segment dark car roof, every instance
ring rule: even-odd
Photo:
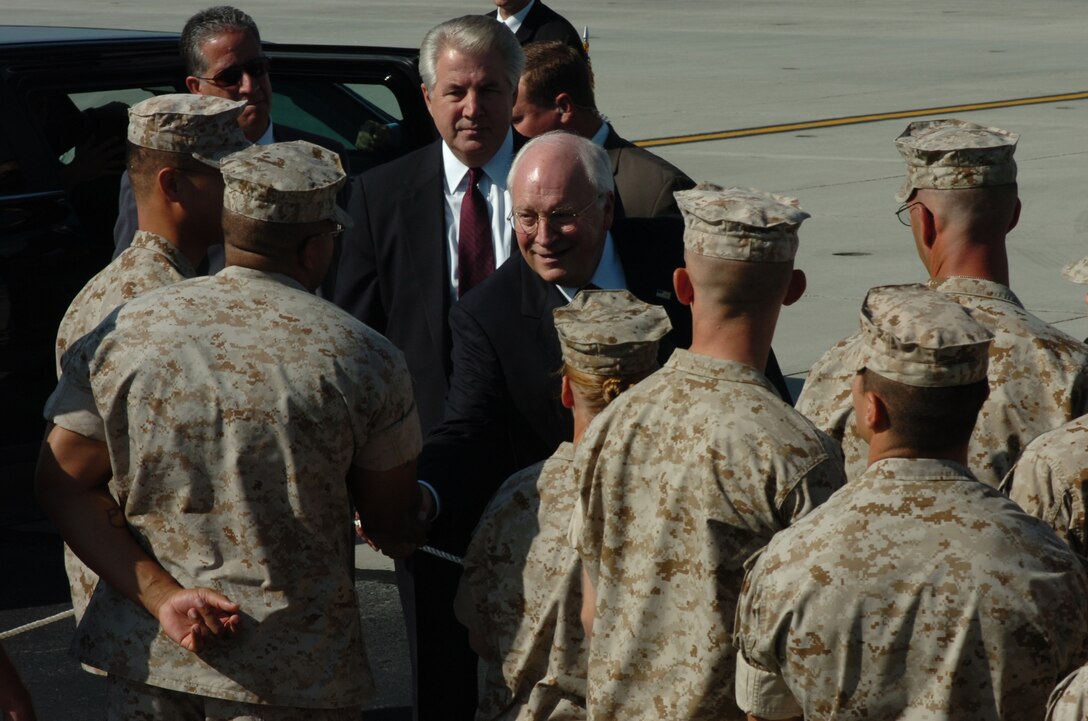
[[[41,45],[60,43],[69,44],[83,42],[91,43],[124,40],[175,40],[179,37],[178,33],[154,31],[94,28],[0,25],[0,46]]]

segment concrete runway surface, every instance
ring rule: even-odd
[[[808,368],[829,345],[856,329],[858,306],[870,285],[924,280],[909,232],[892,217],[904,169],[892,142],[911,119],[957,117],[1022,133],[1018,153],[1023,215],[1009,242],[1012,287],[1031,310],[1075,336],[1088,335],[1082,289],[1059,278],[1060,266],[1088,254],[1088,169],[1086,81],[1081,76],[1085,27],[1082,3],[1076,0],[917,2],[826,0],[818,3],[631,0],[595,2],[553,0],[548,4],[589,33],[599,107],[630,140],[673,138],[653,149],[696,178],[795,195],[813,216],[802,228],[798,264],[809,276],[807,295],[782,313],[774,347],[784,370],[799,386]],[[256,19],[267,41],[417,46],[425,30],[451,16],[488,10],[488,2],[335,0],[256,0],[240,5]],[[46,719],[98,718],[104,695],[100,682],[87,676],[65,655],[71,620],[4,642],[24,670]],[[1,0],[2,23],[180,30],[185,18],[210,3],[119,0]],[[19,577],[3,579],[3,598],[0,631],[62,610],[63,581],[54,577],[58,555],[44,527],[0,530],[3,553],[37,560],[18,564]],[[359,575],[368,630],[393,632],[369,644],[373,666],[384,669],[375,709],[407,704],[407,662],[389,567],[362,554]],[[778,126],[777,131],[689,143],[682,139],[766,126]],[[842,124],[810,122],[869,115],[869,121]],[[1008,101],[1042,97],[1051,99],[1023,105]],[[959,108],[926,115],[913,112],[933,108]]]

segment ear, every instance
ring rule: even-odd
[[[561,121],[565,124],[570,122],[575,106],[569,94],[565,92],[561,92],[555,97],[554,104],[556,111],[559,113]]]
[[[193,94],[200,94],[199,91],[201,81],[199,78],[192,76],[187,76],[185,79],[185,85],[189,92]]]
[[[784,307],[791,305],[801,298],[807,288],[807,279],[805,273],[799,269],[793,269],[790,281],[783,303]]]
[[[606,196],[605,203],[603,207],[604,219],[606,229],[611,229],[614,218],[614,193],[610,190]]]
[[[429,92],[427,87],[425,83],[421,83],[421,90],[424,100],[429,112],[431,111],[431,100]]]
[[[865,422],[867,427],[873,432],[886,432],[890,427],[890,418],[886,404],[881,397],[872,391],[866,391],[863,395],[863,403],[865,407]]]
[[[1007,232],[1011,232],[1018,224],[1022,208],[1021,200],[1018,198],[1015,205],[1014,212],[1007,230]]]
[[[163,167],[157,172],[155,180],[159,192],[167,201],[176,203],[181,201],[178,183],[179,172],[174,167]]]
[[[937,235],[935,218],[931,210],[923,204],[919,207],[917,215],[920,226],[922,242],[927,249],[932,249],[936,239]]]
[[[574,396],[569,378],[565,374],[561,379],[561,401],[564,408],[569,409],[573,409],[575,403]]]
[[[673,276],[673,283],[677,298],[683,305],[689,306],[693,303],[694,292],[689,273],[683,266],[675,270]]]

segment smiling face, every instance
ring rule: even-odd
[[[269,75],[266,71],[259,77],[254,77],[246,71],[237,83],[232,85],[205,80],[192,76],[187,77],[186,82],[190,92],[247,101],[247,106],[238,121],[249,140],[254,143],[267,130],[270,117],[272,93]],[[244,65],[261,57],[261,48],[256,39],[247,31],[229,31],[212,37],[200,47],[207,64],[202,74],[203,78],[213,78],[232,66]]]
[[[465,53],[447,46],[439,52],[435,66],[435,86],[429,90],[423,86],[424,98],[438,132],[457,158],[470,167],[479,167],[487,163],[500,148],[510,128],[515,89],[509,81],[501,54],[497,51],[478,53]]]
[[[534,232],[527,233],[515,227],[515,233],[520,251],[527,264],[546,282],[569,287],[579,287],[588,283],[596,270],[603,251],[605,235],[612,222],[612,196],[609,192],[602,201],[593,202],[599,192],[589,180],[575,154],[547,145],[528,149],[529,154],[520,160],[511,188],[514,213],[526,212],[546,215],[577,213],[577,217],[568,229],[554,228],[551,223],[538,221]]]

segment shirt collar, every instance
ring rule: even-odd
[[[519,30],[526,17],[534,5],[536,0],[531,0],[523,9],[507,18],[500,21],[505,23],[510,30],[515,33]]]
[[[491,183],[504,193],[507,189],[507,178],[513,158],[513,132],[511,127],[507,133],[503,143],[489,161],[483,165],[482,169]],[[458,190],[467,175],[469,168],[457,158],[447,144],[443,140],[442,147],[443,167],[446,184],[446,194],[451,195]]]
[[[229,265],[217,273],[215,277],[221,277],[225,279],[235,278],[246,279],[250,281],[261,281],[270,282],[289,287],[311,294],[297,279],[282,273],[267,271],[236,265]]]
[[[609,123],[602,118],[600,127],[594,135],[590,138],[591,142],[598,146],[604,146],[606,140],[609,134],[610,128]]]
[[[256,145],[268,145],[274,143],[273,124],[270,119],[266,130],[258,140],[257,139]]]
[[[1023,308],[1023,304],[1010,288],[1000,283],[990,280],[965,276],[950,276],[939,280],[930,280],[928,284],[931,288],[950,295],[963,295],[972,296],[1003,301],[1014,305]]]
[[[130,247],[143,248],[156,252],[166,257],[178,272],[186,278],[196,277],[196,271],[186,256],[175,246],[163,236],[144,230],[137,230],[134,235]]]
[[[626,289],[626,281],[621,262],[612,237],[610,231],[606,231],[603,250],[597,267],[589,283],[601,289],[609,290]],[[569,303],[581,288],[577,287],[557,286]]]

